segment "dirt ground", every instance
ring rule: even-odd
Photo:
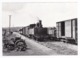
[[[24,55],[22,56],[27,55],[77,55],[78,54],[77,49],[77,45],[73,45],[60,42],[53,42],[55,41],[51,42],[41,42],[35,41],[23,36],[24,35],[17,34],[19,33],[13,33],[15,34],[9,37],[13,37],[18,36],[19,38],[19,36],[26,41],[27,47],[28,49],[27,50],[23,52],[24,51],[17,51],[15,50],[7,52],[3,52],[3,55],[6,56],[20,56]],[[73,48],[72,49],[72,47],[73,47]]]
[[[41,44],[47,47],[52,49],[58,53],[60,55],[77,55],[78,53],[77,49],[78,51],[78,49],[77,45],[69,44],[70,43],[57,42],[38,42]]]

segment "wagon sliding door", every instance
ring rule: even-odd
[[[72,20],[72,38],[76,40],[77,42],[77,18],[76,20]]]
[[[61,38],[61,23],[59,22],[57,22],[57,38]]]
[[[67,20],[66,22],[65,20],[65,37],[70,37],[71,39],[71,20]]]

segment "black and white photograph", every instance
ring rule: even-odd
[[[3,2],[2,5],[2,52],[3,56],[32,56],[34,55],[39,56],[50,55],[48,56],[52,55],[54,56],[55,55],[78,55],[78,25],[77,8],[77,2]]]

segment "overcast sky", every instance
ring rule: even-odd
[[[5,2],[7,3],[3,3],[2,6],[2,27],[9,27],[9,15],[13,15],[11,17],[11,25],[12,27],[21,26],[26,26],[32,23],[36,23],[39,19],[42,20],[42,23],[44,27],[51,27],[56,26],[56,22],[69,19],[76,18],[77,18],[77,3],[25,3],[21,2],[23,3],[19,2],[21,3],[18,2],[14,3],[16,2],[9,3]]]

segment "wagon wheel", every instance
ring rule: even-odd
[[[14,46],[14,44],[7,44],[6,46],[8,51],[11,51],[15,49]]]
[[[24,41],[18,41],[17,43],[16,41],[15,47],[16,45],[16,50],[19,51],[23,51],[24,50],[25,51],[27,46],[26,45]]]

